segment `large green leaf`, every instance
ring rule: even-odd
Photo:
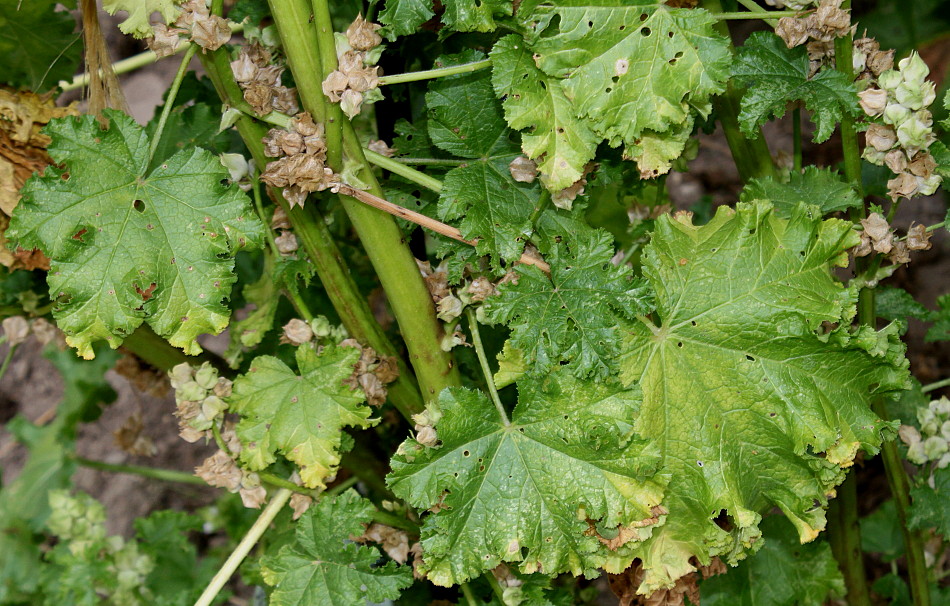
[[[347,426],[365,428],[374,425],[369,407],[360,404],[366,399],[361,391],[353,391],[342,382],[352,374],[360,352],[354,348],[326,346],[319,355],[309,344],[297,348],[296,353],[299,375],[280,360],[271,356],[259,356],[252,363],[249,371],[234,381],[232,395],[227,399],[231,411],[243,415],[236,432],[243,443],[240,459],[252,469],[261,470],[274,462],[278,451],[299,466],[301,479],[307,487],[323,487],[325,479],[335,473],[339,460],[342,429]]]
[[[833,597],[842,597],[845,592],[844,582],[829,545],[824,540],[801,546],[797,532],[780,516],[772,516],[762,522],[764,545],[759,551],[725,574],[712,577],[701,584],[702,606],[821,606]]]
[[[779,118],[783,116],[790,102],[801,100],[812,115],[816,128],[813,140],[817,143],[827,140],[843,116],[855,117],[862,114],[854,85],[839,71],[825,68],[809,78],[809,60],[805,46],[789,49],[781,38],[771,32],[754,32],[740,49],[732,71],[735,78],[749,88],[742,97],[739,119],[742,131],[748,136],[756,136],[757,129],[772,116]]]
[[[601,138],[594,133],[587,122],[576,117],[572,103],[565,94],[560,80],[547,75],[536,67],[530,49],[518,35],[509,35],[497,42],[491,53],[493,64],[492,80],[496,94],[502,99],[506,119],[511,128],[522,130],[522,149],[527,156],[537,161],[542,181],[549,190],[556,191],[568,187],[581,178],[584,166],[593,158]]]
[[[512,328],[510,344],[522,351],[536,374],[547,374],[555,364],[568,365],[578,377],[593,375],[601,380],[616,372],[622,318],[633,319],[639,314],[650,313],[652,303],[650,293],[643,280],[634,279],[628,266],[615,266],[610,262],[614,252],[611,235],[603,231],[592,231],[584,236],[570,239],[555,246],[545,257],[551,267],[550,274],[546,274],[534,266],[520,265],[515,267],[516,279],[499,287],[499,295],[489,299],[485,308],[486,317],[493,322],[504,322]]]
[[[715,20],[706,10],[672,8],[661,2],[612,2],[608,0],[568,0],[563,2],[541,4],[530,13],[519,9],[519,18],[533,27],[533,38],[530,43],[536,65],[546,74],[560,79],[564,93],[573,105],[576,116],[584,120],[596,134],[614,146],[625,145],[627,154],[641,164],[640,168],[666,172],[658,159],[670,155],[671,138],[683,142],[682,132],[673,133],[690,119],[691,106],[705,115],[709,110],[709,96],[724,91],[730,60],[729,39],[714,31]]]
[[[463,582],[504,562],[518,563],[521,572],[592,574],[606,561],[607,551],[592,533],[587,519],[605,529],[641,525],[639,539],[650,534],[662,493],[662,485],[651,479],[656,459],[632,431],[640,401],[640,391],[578,381],[565,373],[552,373],[546,378],[519,383],[520,397],[509,425],[504,422],[486,395],[458,387],[441,392],[436,413],[439,445],[430,448],[408,439],[393,458],[389,483],[395,494],[418,508],[440,508],[426,518],[422,533],[424,572],[434,584],[446,586]]]
[[[664,505],[670,511],[666,522],[638,553],[648,573],[641,592],[649,593],[692,569],[691,556],[706,564],[712,555],[723,555],[731,564],[760,545],[758,525],[761,514],[778,506],[797,528],[801,541],[813,540],[825,525],[824,507],[859,448],[874,454],[891,425],[881,422],[870,410],[870,398],[906,388],[907,364],[894,325],[879,333],[868,327],[850,330],[856,292],[841,287],[830,270],[847,262],[846,250],[859,240],[847,221],[821,219],[816,207],[798,206],[787,221],[776,217],[769,202],[759,201],[732,209],[722,206],[709,224],[698,228],[684,215],[660,218],[643,258],[645,276],[656,291],[657,326],[639,321],[630,329],[621,358],[621,379],[641,385],[645,397],[636,425],[637,434],[657,440],[664,457],[664,472],[671,476]],[[714,520],[728,515],[731,530],[725,530]],[[823,324],[841,326],[828,333]]]
[[[25,87],[38,92],[52,88],[61,80],[70,80],[79,62],[82,45],[74,17],[68,11],[56,11],[56,2],[49,0],[0,0],[0,65],[4,66],[0,72],[0,82],[16,87]]]
[[[198,148],[181,150],[149,174],[149,141],[143,130],[124,114],[107,110],[111,128],[102,131],[93,116],[53,120],[45,131],[53,138],[48,152],[65,169],[47,168],[43,176],[34,176],[23,189],[23,195],[6,236],[27,249],[40,248],[52,261],[47,283],[55,303],[54,316],[68,340],[84,357],[93,357],[92,342],[105,339],[114,349],[145,320],[172,344],[192,355],[202,351],[195,338],[204,333],[218,333],[227,326],[230,311],[224,303],[233,282],[233,255],[241,248],[259,246],[264,230],[242,191],[221,184],[228,174],[215,156]]]
[[[280,549],[276,556],[264,558],[261,563],[264,581],[275,587],[270,596],[270,606],[361,606],[370,602],[381,602],[398,598],[402,590],[413,583],[412,569],[392,562],[377,567],[380,555],[377,548],[353,544],[352,537],[361,535],[369,522],[375,509],[372,504],[351,490],[335,498],[324,498],[309,508],[297,522],[294,540]]]

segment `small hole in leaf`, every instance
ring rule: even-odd
[[[756,359],[752,356],[747,354],[746,356],[745,356],[748,361],[754,362],[755,360]]]
[[[138,199],[133,202],[133,208],[138,212],[142,213],[145,209],[145,205],[143,201]]]
[[[620,25],[619,27],[619,31],[624,31],[626,26],[624,25]]]
[[[671,38],[675,37],[674,36],[674,33],[671,31],[668,32],[668,37]]]
[[[470,452],[469,450],[466,450],[462,453],[464,457],[469,457],[471,453]]]
[[[641,22],[645,21],[648,17],[648,16],[646,13],[642,13],[640,16],[640,20]]]
[[[640,32],[643,37],[647,37],[651,35],[652,31],[650,28],[646,27],[640,30]]]

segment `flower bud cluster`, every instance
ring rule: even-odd
[[[382,39],[377,32],[381,25],[364,20],[361,13],[348,28],[345,34],[335,34],[338,69],[330,73],[323,83],[323,92],[333,102],[341,104],[341,109],[350,119],[359,114],[363,103],[369,104],[382,99],[382,95],[378,88],[379,80],[378,67],[375,66],[384,48],[381,44]]]
[[[304,205],[307,195],[312,192],[328,189],[335,192],[340,184],[340,179],[331,168],[325,165],[327,154],[323,125],[315,123],[309,113],[301,113],[292,120],[291,130],[271,129],[263,140],[265,147],[265,155],[279,159],[268,164],[260,179],[269,185],[284,188],[283,194],[291,207]]]
[[[927,150],[936,138],[932,129],[933,119],[928,107],[936,98],[934,83],[927,80],[929,68],[915,51],[899,63],[898,69],[889,69],[878,76],[876,85],[859,93],[861,106],[870,117],[880,117],[882,124],[871,124],[866,133],[866,147],[862,157],[874,164],[887,166],[898,176],[888,182],[889,194],[893,199],[918,195],[933,195],[943,179],[935,172],[936,162]]]
[[[197,369],[186,363],[175,366],[169,373],[170,382],[175,392],[177,408],[175,415],[179,420],[179,431],[182,438],[192,443],[203,437],[210,438],[213,424],[223,419],[227,406],[225,399],[231,395],[232,384],[230,380],[218,376],[217,370],[206,361]]]
[[[284,67],[271,64],[271,52],[259,44],[243,46],[237,59],[231,62],[232,71],[243,92],[244,100],[261,116],[277,111],[292,115],[299,111],[295,89],[287,88],[280,83]]]
[[[99,544],[106,538],[105,522],[106,516],[104,506],[87,494],[79,493],[73,496],[66,490],[54,490],[49,492],[49,501],[51,512],[46,524],[49,530],[61,540],[69,542],[70,553],[78,556]]]
[[[950,465],[950,401],[947,397],[943,397],[938,400],[931,401],[927,407],[918,407],[917,414],[920,430],[912,426],[902,425],[898,434],[908,447],[907,457],[909,461],[919,465],[934,463],[936,467],[942,469]]]
[[[233,424],[227,423],[221,433],[221,438],[229,452],[219,449],[195,469],[195,475],[202,479],[211,486],[223,488],[230,492],[239,494],[245,507],[252,508],[260,508],[266,499],[266,491],[258,474],[244,469],[239,466],[235,459],[241,451],[242,445],[234,430]]]
[[[282,343],[288,343],[295,346],[299,346],[310,342],[315,339],[319,343],[330,343],[339,344],[348,338],[348,332],[342,324],[338,325],[331,324],[325,316],[319,315],[309,322],[299,319],[291,319],[283,328]]]

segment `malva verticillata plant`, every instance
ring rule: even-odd
[[[917,52],[887,48],[852,17],[849,0],[794,1],[434,0],[105,0],[122,33],[147,42],[151,53],[110,64],[94,1],[0,0],[0,161],[5,273],[0,289],[8,364],[17,345],[34,332],[62,373],[67,392],[53,421],[36,425],[17,417],[7,427],[31,452],[23,471],[0,490],[0,604],[212,604],[237,591],[246,604],[355,606],[370,603],[532,606],[602,603],[594,579],[606,573],[621,604],[855,605],[948,603],[946,541],[950,533],[950,402],[937,396],[950,379],[923,386],[913,378],[902,339],[911,318],[926,324],[928,341],[950,339],[950,293],[928,308],[886,280],[926,250],[947,222],[894,229],[895,212],[936,193],[950,168],[935,84]],[[195,474],[85,460],[73,451],[78,428],[114,396],[102,378],[123,348],[141,373],[168,372],[182,439],[218,446]],[[106,536],[104,505],[69,488],[77,464],[225,488],[218,505],[195,513],[160,511],[137,521],[133,537]],[[689,171],[700,133],[723,132],[743,188],[734,204],[672,211],[666,176]],[[115,74],[158,60],[181,62],[158,116],[143,127],[129,117]],[[882,457],[890,501],[861,521],[855,470]],[[792,157],[773,159],[761,129],[791,113]],[[841,164],[806,167],[801,142],[808,134]],[[134,419],[121,433],[123,448],[146,454],[150,442]],[[54,106],[54,95],[88,85],[86,104]],[[862,550],[882,554],[890,573],[865,570]],[[202,336],[226,332],[229,345],[209,352]],[[82,36],[62,4],[81,13]],[[84,46],[86,73],[73,77]]]

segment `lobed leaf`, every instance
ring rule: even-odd
[[[0,0],[0,63],[3,67],[2,82],[13,87],[25,87],[38,92],[46,91],[56,86],[59,81],[70,79],[78,66],[82,49],[81,34],[76,32],[76,19],[67,11],[57,10],[55,0]]]
[[[731,74],[748,89],[742,98],[739,119],[741,130],[748,136],[756,136],[757,128],[773,116],[779,118],[783,116],[789,103],[800,100],[811,113],[816,129],[813,139],[818,144],[831,136],[836,124],[845,116],[856,117],[862,115],[855,86],[842,73],[832,69],[825,69],[810,77],[809,59],[804,45],[789,49],[781,38],[771,32],[754,32],[739,50]]]
[[[787,183],[783,183],[771,177],[750,180],[739,195],[742,202],[750,202],[755,199],[770,200],[778,216],[788,218],[799,204],[814,204],[818,206],[822,215],[859,206],[861,201],[854,189],[840,178],[836,171],[830,168],[824,169],[809,165],[802,173],[792,172]]]
[[[551,267],[550,275],[543,273],[536,266],[519,265],[515,267],[516,279],[499,286],[499,295],[488,299],[484,310],[488,321],[506,323],[512,330],[510,344],[523,352],[533,374],[545,374],[558,364],[567,365],[575,375],[581,378],[592,375],[601,380],[616,372],[623,319],[631,320],[652,310],[652,300],[648,287],[643,280],[633,278],[631,270],[625,266],[615,266],[610,262],[614,252],[611,235],[601,231],[591,231],[585,235],[569,239],[553,247],[546,257]]]
[[[113,349],[144,321],[173,345],[192,355],[202,351],[195,338],[204,333],[218,334],[227,326],[230,312],[224,302],[236,277],[232,273],[234,253],[243,248],[260,246],[264,230],[242,191],[221,184],[228,174],[215,156],[204,150],[193,148],[180,151],[149,173],[149,141],[144,132],[129,116],[107,109],[111,126],[103,131],[93,116],[53,120],[45,131],[53,138],[48,150],[55,162],[66,165],[64,170],[49,167],[42,176],[33,176],[22,191],[23,195],[6,235],[25,249],[39,248],[52,260],[48,279],[57,324],[67,335],[66,339],[84,358],[94,357],[92,342],[105,339]]]
[[[236,429],[243,446],[239,458],[252,469],[260,471],[274,462],[278,451],[297,464],[303,484],[312,488],[324,488],[324,480],[335,473],[339,461],[342,429],[347,426],[365,428],[374,425],[369,407],[360,404],[366,399],[361,391],[353,391],[342,382],[352,374],[360,353],[356,348],[328,346],[319,354],[307,345],[297,347],[296,358],[300,375],[296,373],[280,360],[271,356],[259,356],[252,363],[249,371],[234,381],[232,394],[227,400],[231,411],[243,416]]]
[[[293,541],[281,547],[276,556],[263,558],[261,563],[263,580],[274,587],[269,603],[273,606],[300,606],[316,604],[331,606],[352,606],[398,599],[401,590],[413,583],[412,569],[391,562],[377,566],[380,555],[378,548],[353,543],[351,537],[361,535],[375,510],[372,504],[351,490],[337,497],[326,497],[311,506],[295,524],[295,535]]]
[[[136,38],[145,38],[153,35],[149,19],[152,14],[158,12],[168,25],[173,23],[177,17],[179,12],[178,6],[184,0],[103,0],[102,8],[110,14],[114,15],[121,11],[128,13],[126,19],[119,23],[119,28],[123,33],[132,35]]]
[[[648,572],[641,593],[665,586],[692,569],[691,556],[705,565],[713,555],[725,555],[730,564],[760,546],[760,515],[777,506],[797,528],[801,542],[814,539],[826,523],[823,508],[859,449],[874,453],[892,426],[870,412],[870,398],[907,388],[907,362],[893,325],[879,333],[868,327],[850,330],[856,292],[841,287],[830,270],[847,262],[846,250],[858,241],[848,221],[821,220],[816,207],[798,206],[788,220],[777,218],[769,202],[757,201],[730,209],[723,206],[708,225],[695,227],[685,215],[659,218],[651,243],[644,252],[644,274],[656,292],[658,326],[637,323],[627,335],[621,356],[621,380],[640,384],[645,398],[635,426],[638,434],[656,439],[664,455],[664,472],[671,476],[664,505],[670,511],[666,522],[637,552]],[[727,532],[714,521],[724,514],[733,528]],[[821,324],[842,324],[828,333]]]
[[[641,401],[639,390],[578,381],[561,371],[542,379],[523,380],[519,385],[520,397],[509,425],[504,422],[485,394],[461,388],[444,389],[438,401],[438,446],[427,448],[411,439],[403,444],[392,461],[392,473],[386,478],[394,493],[416,507],[439,509],[427,517],[422,530],[423,564],[421,569],[434,584],[445,586],[461,583],[504,562],[518,563],[521,572],[592,574],[606,561],[607,551],[591,530],[593,524],[606,529],[635,528],[634,542],[648,535],[654,525],[662,522],[655,509],[662,495],[662,480],[652,479],[656,457],[631,430]]]

